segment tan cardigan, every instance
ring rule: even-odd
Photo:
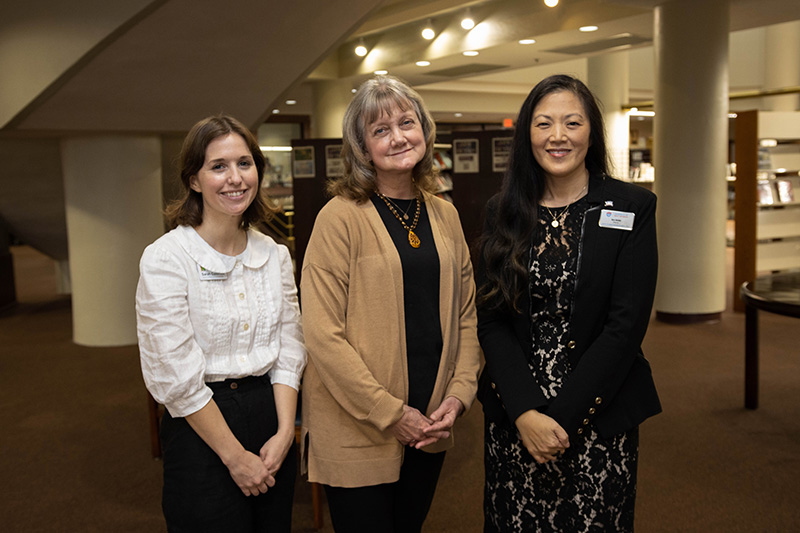
[[[301,302],[305,337],[309,358],[302,387],[302,464],[311,481],[345,488],[397,482],[405,448],[394,438],[390,427],[402,417],[408,386],[401,258],[372,201],[358,203],[336,196],[319,212],[305,256],[301,281]],[[476,329],[475,290],[469,252],[455,207],[440,199],[428,195],[424,196],[440,263],[440,317],[443,341],[442,356],[428,411],[433,412],[447,396],[455,396],[469,409],[475,397],[480,358]],[[441,451],[454,445],[452,437],[425,448],[429,452]]]

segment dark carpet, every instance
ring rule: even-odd
[[[73,344],[69,297],[56,295],[53,263],[27,247],[13,247],[18,304],[0,314],[0,477],[3,481],[0,500],[0,532],[165,532],[160,509],[161,463],[150,456],[146,395],[140,372],[136,347],[88,348]],[[645,343],[665,410],[642,426],[636,525],[638,532],[737,532],[800,531],[800,322],[794,319],[761,313],[761,406],[752,412],[743,408],[744,316],[727,311],[718,324],[672,325],[652,321]],[[456,426],[456,448],[449,452],[425,532],[476,532],[482,529],[482,414],[478,403]],[[312,532],[311,486],[299,478],[294,511],[294,531]],[[333,531],[326,513],[324,532]]]

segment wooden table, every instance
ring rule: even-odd
[[[745,407],[749,409],[756,409],[758,405],[759,365],[759,348],[758,344],[759,336],[758,311],[762,310],[777,314],[800,318],[800,271],[761,276],[752,281],[744,283],[740,290],[740,296],[746,306],[745,343]]]

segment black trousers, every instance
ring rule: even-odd
[[[164,479],[162,506],[169,532],[290,532],[296,473],[296,450],[293,444],[276,476],[276,484],[267,493],[256,496],[245,496],[233,480],[227,468],[216,454],[195,432],[184,418],[173,418],[166,412],[162,419],[161,434],[163,453]],[[209,384],[214,392],[214,399],[233,433],[245,448],[257,455],[265,442],[277,432],[278,422],[272,386],[266,376],[231,380]]]
[[[420,532],[431,505],[446,452],[431,454],[411,448],[406,449],[399,480],[393,483],[353,488],[325,486],[333,526],[337,533],[415,533]]]

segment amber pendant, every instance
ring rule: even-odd
[[[420,244],[420,240],[413,231],[409,230],[408,240],[409,240],[410,245],[414,248],[419,248]]]

